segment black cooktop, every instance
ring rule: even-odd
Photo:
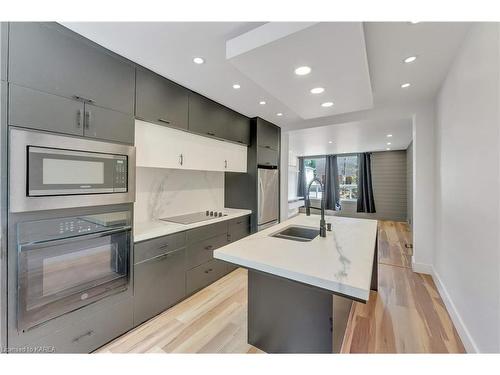
[[[176,216],[171,217],[161,218],[160,220],[174,223],[183,224],[190,224],[214,219],[228,215],[220,211],[212,211],[207,210],[207,211],[193,213]]]

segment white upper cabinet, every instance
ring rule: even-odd
[[[135,125],[136,167],[147,167],[218,171],[247,172],[247,147],[201,136],[163,126],[136,120]]]

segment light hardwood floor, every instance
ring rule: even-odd
[[[407,224],[388,221],[379,221],[379,292],[372,292],[368,304],[354,303],[352,308],[342,352],[347,353],[418,353],[422,352],[441,353],[445,352],[462,353],[464,349],[436,288],[430,276],[415,273],[410,270],[411,250],[404,246],[410,242],[410,233]],[[152,352],[157,353],[257,353],[262,352],[247,343],[247,272],[243,269],[238,269],[189,298],[96,351],[102,353]]]

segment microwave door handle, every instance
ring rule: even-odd
[[[36,241],[23,244],[19,244],[20,251],[27,251],[41,246],[42,245],[56,245],[68,243],[77,242],[84,240],[98,238],[103,237],[114,234],[131,230],[131,226],[126,226],[114,229],[95,233],[70,237],[61,239],[48,240]]]

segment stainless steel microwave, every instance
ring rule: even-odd
[[[135,148],[131,146],[20,129],[11,127],[10,132],[9,186],[10,190],[10,212],[19,212],[134,202],[135,198]]]

